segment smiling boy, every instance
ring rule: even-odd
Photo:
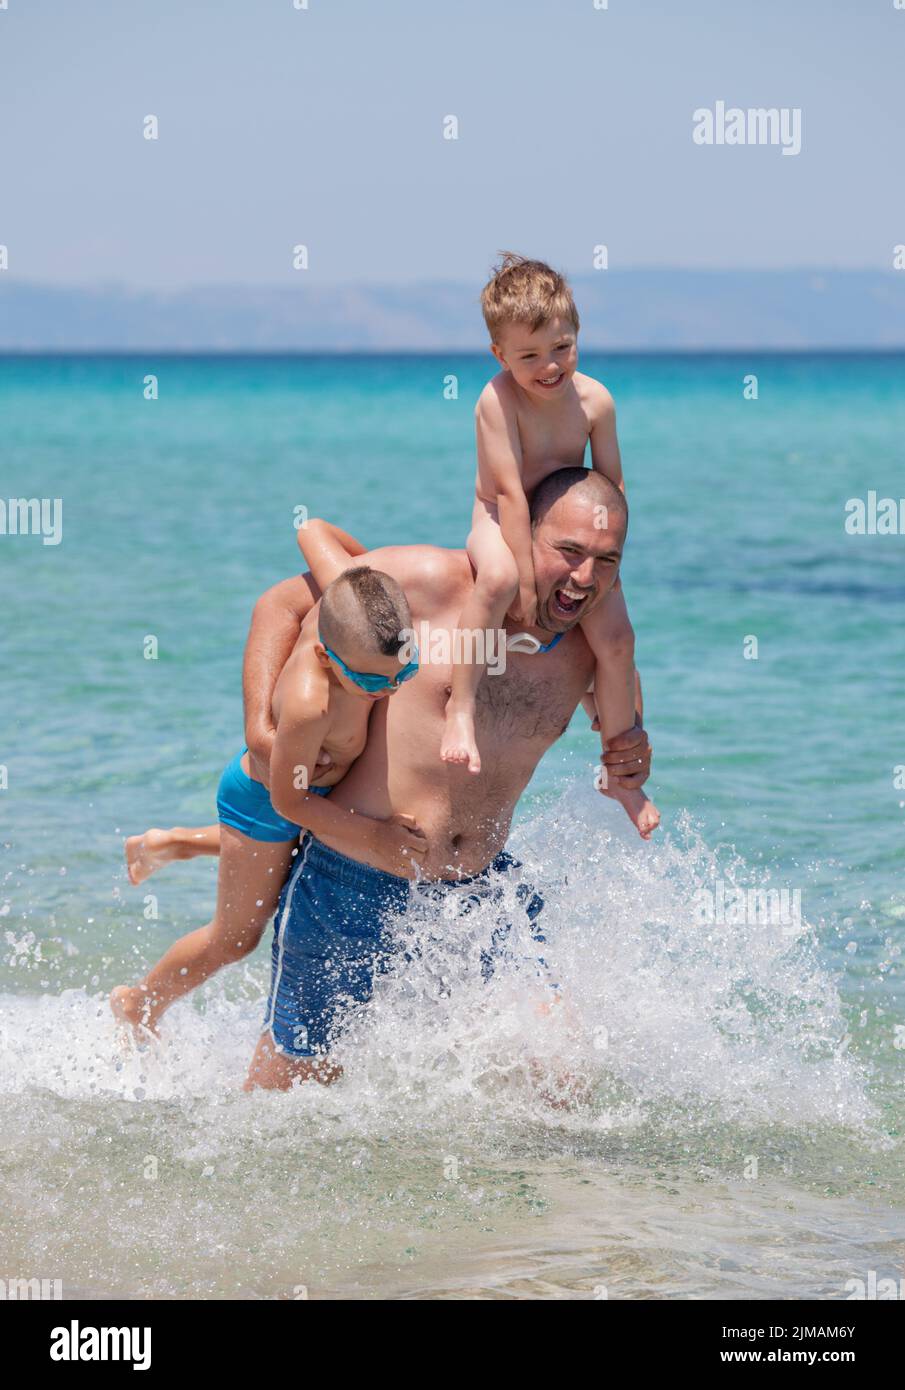
[[[536,607],[529,503],[536,487],[559,468],[581,467],[590,442],[592,467],[625,493],[612,397],[601,383],[577,371],[579,316],[566,280],[544,263],[507,253],[481,295],[493,353],[503,368],[484,388],[476,408],[477,464],[476,493],[467,551],[476,571],[475,588],[459,620],[460,630],[500,629],[507,614],[527,627],[535,623]],[[632,724],[635,695],[634,636],[619,582],[599,607],[589,605],[589,590],[570,582],[550,597],[556,619],[578,620],[595,658],[594,696],[604,744]],[[482,765],[475,733],[475,698],[485,670],[479,662],[462,660],[455,663],[440,758],[467,766],[470,773],[479,774]],[[621,802],[645,840],[659,824],[659,812],[642,791],[616,787],[607,792]],[[607,529],[606,507],[599,516],[599,529]]]

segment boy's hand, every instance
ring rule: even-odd
[[[427,853],[428,845],[425,835],[416,827],[413,817],[403,814],[398,814],[385,821],[374,821],[375,829],[371,842],[371,856],[374,866],[397,876],[410,877],[412,864],[418,862]]]
[[[624,789],[639,789],[650,776],[652,751],[646,732],[637,723],[634,728],[609,739],[602,761],[607,769],[610,788],[615,784]]]

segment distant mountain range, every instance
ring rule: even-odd
[[[411,286],[319,286],[301,273],[287,288],[207,287],[164,293],[113,287],[67,288],[16,281],[8,272],[0,274],[0,351],[240,351],[281,352],[482,350],[487,344],[478,303],[479,286],[437,281]],[[905,349],[905,272],[815,270],[757,271],[636,270],[601,272],[572,279],[581,315],[583,346],[625,350],[834,349]]]

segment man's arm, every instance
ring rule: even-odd
[[[652,750],[642,726],[643,720],[643,702],[640,677],[635,669],[635,695],[636,723],[634,728],[609,739],[607,751],[602,760],[608,770],[611,780],[625,789],[639,789],[649,777]],[[592,466],[626,493],[617,433],[615,405],[609,392],[600,382],[594,382],[594,421],[590,434]],[[599,720],[595,720],[591,728],[599,731]]]
[[[302,621],[320,598],[320,590],[310,573],[280,582],[269,590],[256,602],[246,644],[243,666],[243,693],[245,716],[245,736],[250,755],[252,776],[269,786],[270,757],[275,733],[272,711],[272,697],[276,682],[297,641]]]

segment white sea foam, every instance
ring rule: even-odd
[[[469,887],[457,888],[440,910],[427,894],[405,921],[406,964],[378,981],[372,1005],[352,1019],[337,1052],[347,1074],[330,1097],[319,1090],[304,1102],[371,1130],[458,1113],[493,1121],[590,1125],[594,1129],[628,1126],[657,1115],[662,1123],[812,1126],[822,1124],[863,1128],[873,1120],[861,1068],[850,1053],[839,996],[809,930],[796,940],[774,925],[699,923],[693,910],[697,891],[717,876],[728,885],[753,882],[743,863],[717,859],[686,824],[651,847],[640,845],[619,809],[588,791],[570,791],[512,837],[524,868],[504,887],[504,903],[516,924],[507,942],[508,954],[487,984],[481,976],[481,954],[501,914],[501,904],[474,904]],[[208,985],[199,1003],[181,1003],[164,1019],[162,1043],[122,1047],[104,997],[73,989],[58,995],[14,995],[3,999],[0,1095],[39,1090],[82,1101],[107,1096],[133,1102],[223,1098],[238,1090],[263,1016],[264,960],[253,966],[261,998],[237,1002],[219,980]],[[516,898],[519,881],[543,889],[546,973],[533,965],[538,952]],[[574,1090],[581,1102],[570,1118],[548,1104]],[[561,998],[551,1008],[553,980]]]

